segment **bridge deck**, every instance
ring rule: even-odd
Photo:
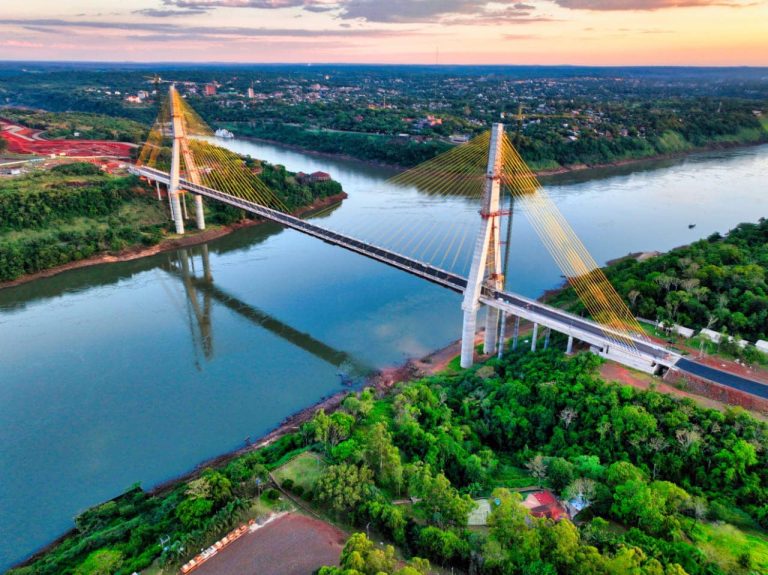
[[[182,179],[179,186],[189,191],[239,208],[282,225],[381,262],[445,287],[459,293],[464,293],[468,279],[453,273],[351,237],[331,231],[304,220],[222,192],[217,190]],[[626,346],[627,335],[545,304],[510,292],[492,290],[485,288],[481,300],[485,304],[536,322],[591,344],[603,347],[611,346],[623,349],[624,353],[639,354],[652,364],[674,365],[679,357],[663,347],[649,342],[641,337],[629,337],[635,349]],[[134,166],[131,170],[137,174],[168,185],[169,174],[153,168]]]

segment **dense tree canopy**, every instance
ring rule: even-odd
[[[768,220],[762,218],[756,223],[742,223],[724,236],[717,234],[661,255],[640,261],[629,257],[606,268],[608,277],[636,315],[654,320],[677,323],[694,329],[709,328],[753,341],[768,338],[768,280],[766,273],[768,266]],[[578,307],[574,293],[570,289],[554,301]]]

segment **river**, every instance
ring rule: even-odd
[[[293,231],[266,224],[241,230],[206,245],[211,280],[183,281],[184,274],[204,278],[202,247],[182,253],[166,253],[136,261],[83,268],[0,291],[0,572],[71,527],[74,515],[90,506],[115,496],[137,481],[147,488],[191,469],[200,461],[239,447],[271,429],[287,416],[342,388],[342,379],[428,353],[460,337],[460,297],[440,287]],[[768,146],[701,154],[687,159],[600,172],[563,177],[548,184],[549,193],[598,262],[636,251],[665,250],[767,215],[765,192]],[[462,252],[448,251],[442,264],[464,272],[479,205],[464,198],[438,198],[386,184],[393,170],[246,141],[225,141],[231,149],[303,172],[327,171],[350,193],[343,205],[317,219],[322,225],[381,243],[407,246],[408,234],[390,232],[422,225],[437,237],[451,229],[469,237]],[[561,275],[521,213],[515,213],[508,288],[532,297],[561,283]]]

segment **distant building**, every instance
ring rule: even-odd
[[[255,94],[254,89],[252,86],[248,88],[247,92],[247,96],[249,99],[253,99],[255,98]]]
[[[765,353],[768,353],[768,341],[762,340],[758,340],[755,345],[756,348],[761,351]]]
[[[304,184],[308,184],[322,182],[331,181],[331,176],[327,173],[320,171],[318,171],[311,174],[307,174],[299,171],[296,175],[296,179],[299,183]]]
[[[331,176],[327,173],[320,171],[318,171],[311,174],[310,177],[312,182],[325,182],[331,180]]]
[[[203,92],[205,96],[212,96],[216,95],[217,91],[217,86],[213,83],[209,83],[204,86],[204,92]]]
[[[142,99],[137,95],[130,95],[126,96],[125,101],[131,103],[141,103]]]
[[[721,343],[722,335],[718,332],[712,330],[704,328],[700,331],[700,335],[705,338],[717,344]]]
[[[693,329],[688,328],[675,324],[673,327],[673,331],[677,334],[689,340],[695,333]]]

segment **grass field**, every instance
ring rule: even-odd
[[[500,457],[499,465],[493,476],[494,487],[505,487],[511,489],[517,489],[533,485],[535,481],[526,470],[513,465],[503,457]]]
[[[742,530],[728,523],[716,522],[714,523],[700,524],[695,527],[693,533],[693,538],[697,546],[702,549],[710,560],[720,565],[723,570],[729,573],[768,573],[768,540],[765,535],[752,530]]]
[[[305,491],[312,490],[327,465],[318,455],[310,452],[304,452],[274,471],[272,475],[278,483],[282,485],[285,481],[289,479],[293,481],[294,485],[300,485]]]

